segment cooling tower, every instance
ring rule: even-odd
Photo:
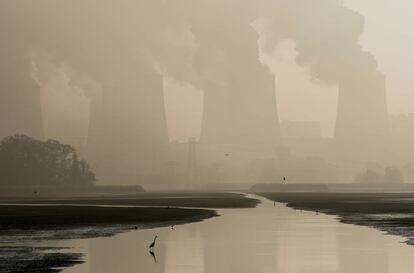
[[[241,156],[248,160],[259,158],[264,158],[274,154],[275,149],[279,142],[279,129],[274,86],[274,77],[265,71],[264,73],[252,73],[251,77],[234,79],[229,85],[212,87],[211,90],[206,90],[204,97],[204,107],[201,137],[201,145],[217,152],[218,156],[228,153]]]
[[[137,74],[133,79],[123,79],[119,81],[111,81],[103,84],[103,96],[101,109],[92,109],[91,116],[91,130],[88,144],[93,163],[97,167],[100,179],[105,181],[109,180],[113,183],[138,183],[137,179],[147,176],[160,173],[169,159],[169,144],[164,106],[162,76],[150,72]]]
[[[359,159],[374,158],[381,154],[381,152],[387,149],[387,145],[389,138],[388,117],[386,99],[386,88],[385,77],[378,72],[372,72],[360,73],[352,78],[348,78],[340,82],[339,87],[338,107],[335,137],[340,146],[348,150],[348,154],[352,154],[357,157],[362,157]]]

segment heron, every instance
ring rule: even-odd
[[[156,240],[158,236],[156,235],[154,238],[153,242],[149,245],[149,249],[152,250],[154,247],[156,243]]]

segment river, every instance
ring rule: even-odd
[[[134,272],[195,273],[251,273],[255,272],[306,273],[336,273],[360,273],[412,272],[414,265],[414,247],[401,243],[405,239],[397,236],[386,235],[375,229],[344,224],[337,221],[334,216],[319,214],[291,209],[279,203],[274,203],[263,198],[254,196],[264,201],[255,209],[222,209],[218,211],[221,216],[200,222],[172,227],[131,231],[113,236],[88,239],[64,240],[48,240],[36,245],[59,247],[72,247],[69,251],[85,253],[85,262],[65,269],[63,273],[130,273]],[[156,234],[158,236],[153,257],[147,248]]]

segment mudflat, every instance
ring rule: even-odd
[[[332,193],[298,192],[286,192],[282,193],[268,192],[256,193],[276,202],[286,203],[288,207],[305,210],[309,210],[338,216],[338,220],[345,223],[367,226],[375,228],[390,234],[404,236],[407,244],[414,245],[414,193]]]
[[[198,221],[212,217],[217,216],[216,212],[212,210],[202,209],[163,208],[141,207],[109,207],[87,206],[59,206],[53,205],[43,206],[11,205],[0,206],[0,229],[28,228],[43,227],[48,226],[53,227],[66,226],[92,226],[116,224],[121,224],[160,223],[164,222],[173,223]]]
[[[76,197],[56,198],[46,198],[38,197],[14,199],[0,199],[0,203],[27,204],[74,204],[97,205],[134,206],[180,207],[193,208],[251,208],[256,206],[259,202],[258,200],[247,198],[244,194],[227,192],[145,192],[128,195],[109,195]]]
[[[114,224],[155,224],[159,226],[175,223],[183,223],[203,220],[218,215],[212,208],[241,208],[254,207],[258,204],[257,200],[249,198],[242,194],[230,193],[188,193],[144,193],[136,195],[77,197],[61,199],[41,198],[13,200],[3,200],[0,205],[0,230],[22,228],[32,228],[49,226],[56,227],[113,225]]]

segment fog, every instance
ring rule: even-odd
[[[41,139],[52,138],[71,145],[90,163],[101,184],[142,184],[149,188],[204,187],[208,184],[250,184],[280,181],[280,177],[285,176],[298,183],[329,183],[372,182],[371,172],[375,172],[381,183],[388,183],[387,170],[395,170],[405,178],[400,181],[413,182],[414,174],[411,138],[414,134],[413,100],[410,61],[414,56],[409,49],[414,40],[408,29],[412,19],[406,12],[412,5],[401,0],[401,9],[390,9],[386,1],[288,0],[180,0],[176,1],[154,0],[88,0],[78,1],[60,0],[15,1],[0,0],[0,95],[0,138],[16,134],[24,134]]]

